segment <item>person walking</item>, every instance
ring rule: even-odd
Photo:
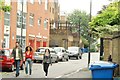
[[[47,78],[49,65],[51,64],[52,65],[51,59],[50,50],[49,49],[45,49],[45,53],[43,57],[43,67],[45,74],[45,78]]]
[[[32,71],[32,65],[33,55],[33,51],[31,47],[29,46],[27,46],[25,50],[25,72],[28,76],[28,70],[29,70],[29,75],[31,75]],[[29,69],[28,69],[28,65],[29,65]]]
[[[11,57],[14,58],[16,67],[16,77],[18,77],[20,73],[19,72],[20,65],[20,61],[23,60],[23,53],[21,47],[19,46],[19,42],[16,42],[16,44],[12,51],[12,53]]]

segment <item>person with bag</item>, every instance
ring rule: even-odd
[[[31,75],[32,71],[32,65],[33,55],[33,51],[31,47],[29,46],[27,46],[25,50],[25,72],[28,76],[28,70],[29,70],[29,75]],[[29,69],[28,69],[28,65],[29,65]]]
[[[16,42],[16,45],[14,49],[13,47],[11,58],[14,58],[16,67],[16,77],[18,77],[20,73],[19,72],[20,65],[20,61],[23,60],[23,53],[21,47],[19,46],[19,42]]]
[[[47,78],[49,65],[51,64],[52,65],[51,59],[50,50],[49,49],[45,49],[45,53],[43,57],[43,67],[45,74],[45,78]]]

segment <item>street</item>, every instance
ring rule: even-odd
[[[73,58],[72,57],[69,61],[65,62],[61,62],[61,61],[57,63],[53,63],[53,65],[49,67],[48,79],[49,78],[63,78],[63,76],[67,75],[69,79],[69,75],[73,74],[83,68],[86,68],[88,66],[87,63],[88,53],[84,53],[83,56],[83,58],[78,60],[77,60]],[[45,78],[44,75],[44,73],[43,68],[41,63],[33,63],[33,71],[31,76],[28,76],[26,75],[24,70],[20,70],[20,76],[17,77],[20,78]],[[2,78],[16,78],[15,75],[15,71],[13,72],[7,72],[3,71],[5,72],[0,72],[0,73],[2,76]],[[99,53],[91,53],[91,62],[96,61],[100,60],[99,59]]]

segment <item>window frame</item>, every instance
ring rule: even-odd
[[[34,25],[34,14],[32,13],[30,13],[29,18],[29,25],[32,26]],[[32,20],[32,24],[31,21],[30,20]]]

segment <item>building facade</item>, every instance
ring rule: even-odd
[[[33,47],[34,51],[35,50],[39,47],[45,47],[49,46],[49,36],[50,22],[52,18],[51,15],[55,16],[53,15],[55,9],[56,10],[54,5],[56,0],[50,1],[52,0],[23,0],[23,2],[19,0],[20,1],[12,2],[10,1],[12,0],[7,0],[5,3],[5,5],[10,5],[11,7],[11,11],[9,12],[1,12],[2,17],[0,22],[2,23],[0,27],[1,27],[0,31],[1,35],[0,37],[1,41],[1,45],[0,43],[1,48],[13,48],[15,46],[15,42],[18,41],[19,41],[23,49],[27,46],[29,45]],[[53,12],[53,13],[51,13],[51,9],[49,9],[53,6],[54,7]]]
[[[63,12],[60,16],[60,19],[57,27],[54,28],[54,25],[50,25],[50,45],[48,46],[53,47],[57,47],[57,46],[66,48],[66,49],[71,46],[75,46],[82,47],[83,45],[82,41],[79,37],[79,33],[78,32],[74,33],[72,31],[72,26],[73,28],[77,26],[76,25],[72,25],[71,23],[67,21],[66,16],[65,12],[64,14]]]

